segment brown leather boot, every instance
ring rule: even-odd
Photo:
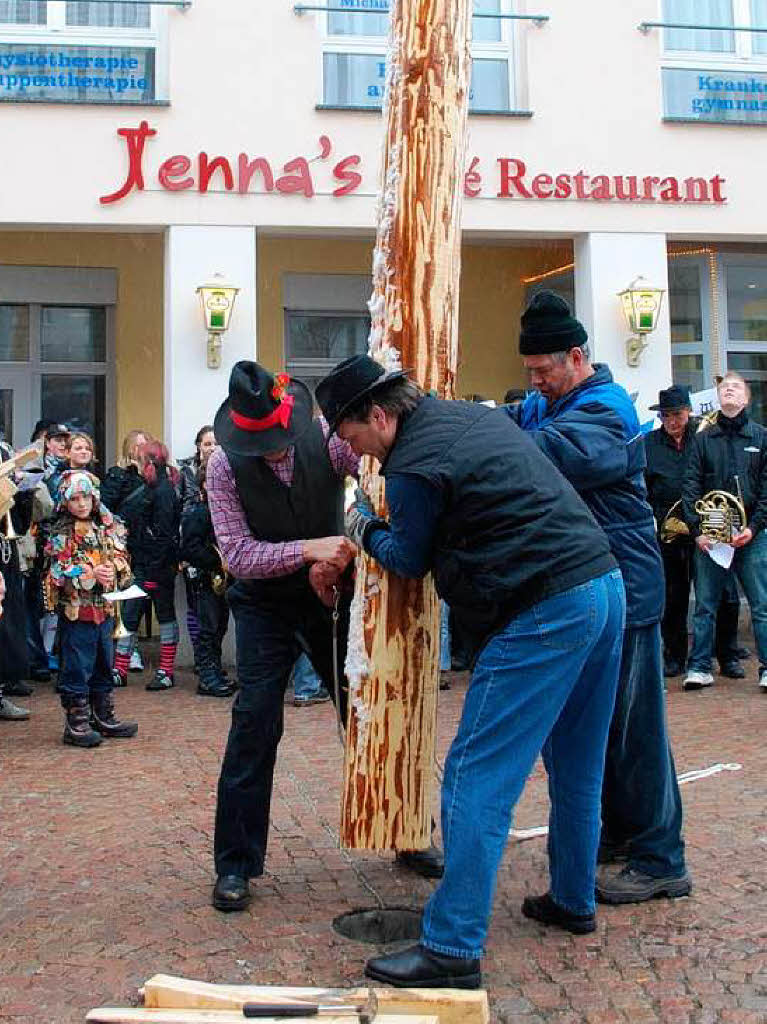
[[[66,723],[62,739],[63,743],[86,748],[98,746],[103,740],[100,733],[92,729],[90,723],[90,709],[87,701],[82,698],[68,698],[67,702],[63,704],[66,716]]]
[[[138,730],[138,724],[130,721],[120,721],[114,715],[114,695],[110,692],[91,695],[91,722],[94,728],[106,738],[127,738],[135,736]]]

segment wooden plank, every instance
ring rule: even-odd
[[[117,1007],[100,1007],[90,1011],[86,1017],[87,1024],[242,1024],[246,1020],[240,1012],[230,1010],[125,1008]],[[375,1024],[441,1024],[436,1016],[420,1013],[415,1015],[397,1016],[378,1014],[375,1019]],[[342,1015],[303,1016],[289,1018],[296,1024],[345,1024],[354,1024],[356,1017],[347,1013]],[[257,1018],[261,1024],[284,1024],[286,1018],[282,1017]]]
[[[288,986],[226,985],[214,984],[167,975],[155,975],[146,982],[142,989],[146,1007],[223,1008],[239,1008],[246,1002],[264,1002],[303,1000],[342,999],[353,1004],[364,1003],[368,995],[367,988],[344,989],[334,988],[328,989]],[[374,988],[380,1012],[376,1024],[380,1024],[381,1014],[397,1017],[397,1024],[403,1024],[402,1015],[423,1013],[435,1015],[440,1024],[490,1024],[487,993],[483,990]]]
[[[370,354],[388,368],[408,367],[420,387],[453,398],[456,368],[460,269],[461,214],[470,69],[471,0],[391,0],[384,155],[380,179],[381,197],[373,265]],[[439,658],[439,606],[431,580],[405,580],[385,572],[364,553],[358,560],[346,669],[350,693],[340,833],[343,846],[358,849],[415,849],[429,846]],[[373,459],[367,457],[361,465],[361,481],[379,515],[386,512],[383,484]]]

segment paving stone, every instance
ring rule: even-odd
[[[215,788],[228,726],[228,703],[196,698],[194,678],[179,671],[177,688],[160,698],[144,691],[141,676],[116,693],[119,714],[140,721],[138,738],[82,752],[60,744],[61,714],[51,687],[40,685],[29,701],[33,717],[26,723],[0,723],[2,757],[0,875],[4,881],[0,903],[0,1024],[81,1024],[88,1009],[99,1004],[133,1005],[141,982],[158,971],[233,983],[362,984],[364,960],[378,950],[334,934],[330,920],[344,911],[376,904],[421,906],[435,886],[395,866],[391,853],[351,853],[337,848],[341,760],[332,708],[285,709],[285,737],[278,756],[267,874],[253,883],[254,900],[245,914],[221,915],[210,906]],[[764,1024],[767,1020],[763,818],[767,797],[767,753],[763,726],[767,700],[758,692],[753,658],[745,681],[719,680],[710,693],[683,693],[672,684],[667,697],[671,735],[679,772],[735,761],[744,767],[684,786],[687,852],[695,887],[691,899],[598,909],[598,932],[579,938],[526,920],[519,911],[525,895],[547,890],[545,841],[510,842],[501,867],[484,968],[494,1024]],[[545,824],[548,814],[546,776],[538,763],[514,816],[517,828]],[[443,758],[460,714],[467,676],[455,675],[452,689],[440,695],[438,753]]]

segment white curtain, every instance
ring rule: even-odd
[[[46,24],[47,13],[45,0],[0,0],[0,22],[23,24]]]
[[[752,27],[757,27],[767,29],[767,0],[751,0],[751,19]],[[763,54],[767,53],[767,32],[763,33],[754,33],[752,36],[752,52],[759,54]]]
[[[676,23],[725,26],[733,24],[733,0],[664,0],[664,21]],[[724,31],[673,29],[665,29],[665,47],[669,50],[716,52],[735,52],[735,37],[733,32]]]
[[[124,3],[90,2],[86,0],[68,0],[66,7],[66,25],[126,28],[150,28],[151,6],[145,3]]]

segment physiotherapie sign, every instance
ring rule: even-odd
[[[333,143],[327,135],[318,137],[318,152],[297,156],[278,166],[266,157],[242,152],[235,157],[198,152],[195,156],[183,153],[161,156],[158,163],[147,154],[147,143],[159,134],[144,120],[135,128],[119,128],[118,135],[125,140],[127,168],[122,184],[112,192],[99,197],[102,204],[116,203],[134,192],[142,192],[150,173],[161,189],[169,192],[230,193],[242,196],[256,194],[300,195],[309,200],[317,194],[345,197],[359,191],[363,181],[361,156],[357,154],[335,155]],[[721,175],[681,177],[661,174],[608,174],[574,170],[540,170],[517,157],[500,156],[490,163],[473,156],[464,175],[464,194],[468,199],[491,198],[542,201],[565,200],[643,203],[726,204],[725,180]]]
[[[0,44],[0,100],[19,102],[144,103],[154,99],[154,49],[138,47],[58,46],[10,44]]]

